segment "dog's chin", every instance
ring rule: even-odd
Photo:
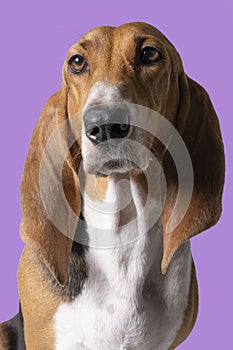
[[[138,165],[131,161],[125,161],[119,160],[115,159],[117,160],[112,160],[107,162],[100,166],[98,165],[93,164],[88,166],[87,164],[84,168],[84,169],[87,173],[98,176],[103,177],[105,177],[111,175],[115,173],[122,173],[120,174],[132,172],[137,173],[141,173],[143,170]]]

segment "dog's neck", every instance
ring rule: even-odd
[[[146,277],[152,265],[156,270],[160,269],[162,255],[162,239],[160,213],[161,213],[161,202],[158,190],[159,186],[154,176],[153,181],[154,186],[150,188],[149,194],[146,176],[141,175],[116,173],[110,176],[107,180],[105,198],[101,200],[97,200],[90,197],[92,195],[85,195],[83,211],[87,227],[89,238],[89,259],[91,259],[90,269],[89,273],[100,276],[101,274],[113,284],[121,285],[121,291],[123,292],[122,284],[124,280],[127,285],[125,291],[126,293],[130,284],[134,285],[135,291],[144,285]],[[112,277],[113,272],[115,277]]]
[[[162,275],[161,271],[162,249],[162,232],[159,213],[160,201],[158,196],[156,179],[152,178],[154,186],[149,191],[142,176],[134,175],[113,174],[109,179],[96,179],[97,187],[101,184],[101,196],[96,196],[92,180],[89,189],[85,190],[83,205],[83,215],[86,221],[89,240],[89,247],[85,254],[85,259],[87,267],[87,277],[84,283],[82,291],[70,305],[66,303],[60,306],[56,318],[56,333],[58,337],[58,345],[57,350],[63,349],[69,343],[74,350],[80,343],[80,349],[155,349],[159,350],[168,349],[182,323],[184,311],[187,306],[191,274],[191,256],[189,242],[179,248],[171,263],[166,275]],[[67,328],[68,338],[62,337]]]

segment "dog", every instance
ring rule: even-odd
[[[63,67],[61,90],[51,97],[45,105],[32,137],[21,183],[21,205],[22,209],[21,236],[26,245],[20,260],[18,276],[20,303],[19,315],[0,326],[0,348],[6,350],[100,350],[110,349],[173,350],[188,337],[195,323],[198,311],[198,289],[194,263],[191,251],[190,238],[216,224],[221,214],[221,203],[224,180],[224,149],[218,119],[207,92],[185,74],[180,56],[168,39],[154,27],[145,23],[129,23],[116,27],[99,27],[90,31],[70,48]]]

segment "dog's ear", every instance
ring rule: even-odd
[[[176,214],[173,210],[176,201],[178,188],[178,178],[174,171],[175,167],[172,163],[171,157],[167,154],[164,159],[164,168],[167,180],[167,195],[162,215],[163,231],[163,251],[162,272],[165,273],[172,258],[175,252],[179,246],[191,237],[216,224],[221,214],[222,206],[221,204],[225,169],[224,151],[218,119],[210,99],[206,91],[198,84],[182,73],[179,83],[180,95],[180,100],[176,123],[176,127],[185,143],[191,159],[193,170],[193,178],[194,182],[191,200],[185,215],[182,220],[174,230],[169,233],[168,222],[171,222]]]
[[[64,83],[62,89],[48,100],[43,110],[33,134],[28,153],[23,174],[21,186],[21,204],[22,210],[21,237],[28,247],[33,249],[41,260],[49,269],[56,278],[61,284],[65,284],[67,277],[68,264],[80,209],[80,194],[76,160],[72,153],[72,148],[68,143],[69,135],[69,124],[67,116],[67,89]]]

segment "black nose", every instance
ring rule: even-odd
[[[119,106],[106,106],[99,105],[88,108],[84,114],[84,124],[86,135],[93,143],[97,144],[106,141],[110,139],[120,139],[124,138],[129,134],[130,128],[130,114],[129,110],[125,107]]]

